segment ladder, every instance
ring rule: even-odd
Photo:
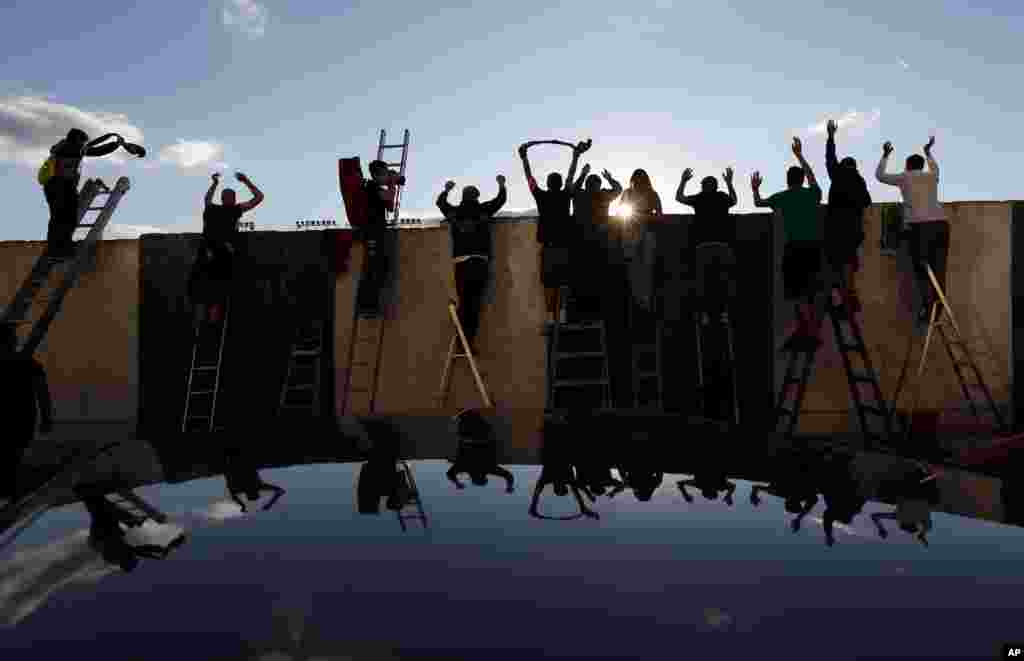
[[[386,144],[386,131],[381,128],[377,156],[377,160],[385,161],[389,168],[398,167],[400,176],[405,176],[410,140],[410,132],[406,128],[404,132],[404,139],[402,143],[390,145]],[[396,194],[390,220],[390,224],[397,224],[399,220],[399,208],[401,195],[404,185],[399,185],[396,190]],[[384,160],[384,151],[391,149],[402,149],[400,161],[396,162],[389,162]]]
[[[663,388],[661,367],[662,357],[662,336],[663,328],[662,321],[656,318],[650,326],[645,323],[639,331],[647,336],[647,342],[635,342],[637,328],[630,324],[634,407],[639,408],[643,406],[652,404],[655,409],[659,410],[663,409]],[[654,390],[654,396],[649,399],[640,394],[651,388]],[[650,334],[653,334],[653,341],[650,341]]]
[[[369,315],[361,314],[357,311],[354,320],[349,354],[348,369],[342,415],[363,415],[373,413],[375,408],[386,320],[380,315]]]
[[[192,360],[188,379],[182,425],[182,433],[202,431],[214,432],[222,427],[215,427],[216,406],[220,385],[220,378],[230,310],[230,297],[224,306],[224,315],[205,333],[201,331],[194,339]]]
[[[282,389],[279,406],[278,415],[300,413],[305,416],[315,417],[320,415],[321,366],[324,324],[322,320],[315,320],[297,328],[295,340],[292,344],[284,383]]]
[[[581,408],[604,410],[613,409],[605,320],[569,320],[570,287],[561,285],[558,290],[557,308],[559,313],[555,321],[548,350],[547,385],[547,413],[558,409],[579,408],[577,401],[591,402]],[[572,406],[566,406],[560,395],[563,391],[573,398]],[[574,372],[575,376],[565,373]]]
[[[454,329],[444,367],[439,394],[437,397],[439,409],[447,406],[451,388],[451,370],[454,360],[458,358],[464,358],[468,363],[485,408],[491,408],[492,404],[475,359],[471,352],[460,321],[458,317],[456,300],[450,300],[448,306],[448,313]],[[461,348],[461,354],[456,350]]]
[[[424,511],[418,489],[410,467],[406,461],[400,460],[395,464],[406,490],[407,497],[402,500],[399,507],[396,511],[396,516],[403,532],[407,531],[406,521],[415,520],[420,521],[425,529],[429,528],[427,517]]]
[[[852,401],[856,409],[862,433],[868,442],[868,449],[879,448],[891,436],[893,421],[891,411],[887,406],[858,323],[848,309],[845,298],[840,294],[838,303],[832,301],[831,288],[826,307],[832,322],[837,349],[841,354]],[[817,347],[810,349],[797,349],[791,352],[783,382],[778,396],[776,410],[778,427],[787,440],[792,440],[797,426],[808,382],[814,366],[817,352]],[[863,366],[856,370],[850,356],[853,352],[859,355]],[[788,409],[785,405],[793,390],[796,385],[794,402]],[[797,378],[797,366],[801,357],[805,360]],[[869,386],[869,393],[865,394],[861,388],[865,385]],[[840,277],[840,292],[846,292]]]
[[[710,260],[703,272],[695,274],[698,285],[696,296],[698,302],[694,314],[697,366],[697,409],[704,417],[715,417],[709,414],[713,403],[712,391],[718,381],[709,378],[705,361],[705,346],[712,340],[724,340],[724,351],[713,352],[714,357],[724,360],[724,369],[719,370],[717,376],[728,379],[731,389],[732,422],[739,425],[739,404],[734,345],[734,332],[729,312],[732,303],[735,299],[735,280],[727,268],[722,268],[723,262],[734,267],[735,260],[731,247],[726,242],[704,242],[697,245],[694,255],[709,255],[717,258],[713,267]],[[709,333],[714,326],[720,327],[716,331]],[[717,277],[713,281],[710,277],[712,273]],[[712,284],[715,289],[709,294]]]
[[[44,297],[36,296],[40,289],[49,284],[50,273],[55,265],[66,260],[51,257],[45,253],[38,258],[10,304],[0,317],[0,323],[13,323],[17,325],[33,325],[24,343],[19,345],[18,352],[24,355],[32,355],[44,338],[52,322],[59,312],[64,299],[70,289],[76,285],[120,200],[131,186],[128,177],[120,177],[111,191],[100,179],[90,179],[83,186],[79,196],[78,223],[76,228],[90,228],[85,240],[81,241],[61,283],[50,289]],[[33,303],[46,306],[39,319],[34,322],[28,316]],[[100,212],[90,224],[82,222],[86,214],[93,211]],[[92,206],[98,196],[108,196],[103,206]]]
[[[158,523],[167,523],[168,516],[148,503],[131,490],[121,490],[105,495],[106,500],[117,509],[124,514],[126,519],[130,519],[138,522],[129,524],[137,527],[147,520],[151,519]]]
[[[996,424],[997,432],[1007,432],[1007,425],[959,329],[946,296],[942,290],[930,265],[926,263],[925,267],[929,282],[921,285],[930,285],[937,299],[929,305],[929,324],[915,379],[915,393],[910,408],[906,413],[905,436],[904,441],[909,440],[912,429],[912,415],[920,399],[920,386],[933,333],[937,332],[945,347],[961,387],[964,397],[969,403],[972,413],[977,420],[981,419],[978,403],[970,389],[974,388],[982,391]],[[897,410],[897,404],[903,389],[913,349],[914,339],[912,335],[898,381],[892,404],[893,411]],[[966,367],[972,370],[977,380],[975,383],[968,382],[964,372]],[[963,355],[959,359],[953,350],[956,346]]]

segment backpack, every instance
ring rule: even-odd
[[[46,183],[55,175],[55,157],[49,156],[40,167],[37,174],[37,180],[40,185],[45,187]]]

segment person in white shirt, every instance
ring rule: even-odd
[[[937,194],[939,175],[938,165],[930,152],[936,140],[933,135],[924,148],[925,157],[915,153],[906,159],[906,171],[900,174],[885,174],[887,161],[893,150],[891,142],[883,144],[883,155],[876,170],[877,181],[900,187],[903,200],[905,229],[904,242],[917,276],[918,293],[924,304],[924,315],[935,297],[924,265],[930,265],[943,292],[946,288],[946,272],[949,244],[949,224]],[[929,169],[924,171],[926,161]]]

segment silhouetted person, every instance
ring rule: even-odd
[[[816,486],[812,477],[815,468],[810,462],[798,457],[780,457],[776,470],[777,478],[772,480],[769,485],[753,485],[750,496],[750,503],[757,508],[761,502],[760,493],[767,493],[784,500],[784,506],[787,513],[796,515],[791,523],[791,528],[794,533],[799,531],[803,520],[819,502]]]
[[[818,490],[823,495],[826,507],[822,517],[826,544],[831,547],[835,544],[834,529],[836,522],[850,527],[857,514],[861,512],[867,501],[860,491],[860,486],[851,471],[853,458],[849,455],[836,455],[825,461],[818,475],[821,482]]]
[[[4,471],[0,479],[0,488],[16,497],[24,485],[15,485],[19,467],[23,459],[24,454],[35,438],[37,421],[41,421],[39,431],[44,434],[52,432],[53,420],[53,408],[44,367],[32,356],[17,354],[17,332],[14,324],[2,324],[0,328],[0,374],[6,384],[4,406],[7,427],[3,435],[0,470]]]
[[[663,212],[660,197],[653,187],[649,177],[644,169],[636,169],[630,178],[630,187],[623,192],[621,204],[628,207],[627,255],[631,258],[631,275],[633,295],[637,302],[645,309],[650,310],[653,304],[654,264],[656,249],[652,226],[656,218],[661,216]]]
[[[571,194],[570,185],[574,179],[579,156],[590,148],[590,141],[582,141],[575,146],[568,174],[564,181],[559,173],[550,173],[547,178],[547,190],[540,187],[533,176],[527,154],[529,148],[543,142],[531,141],[521,145],[518,150],[530,190],[536,200],[538,213],[537,240],[540,245],[541,282],[545,289],[545,304],[552,323],[558,314],[557,305],[557,289],[571,281],[570,246],[572,232],[570,210]]]
[[[729,481],[724,471],[702,471],[694,474],[694,479],[677,481],[677,485],[685,500],[689,503],[693,503],[693,497],[686,491],[686,486],[693,486],[699,490],[705,499],[712,501],[717,500],[720,493],[725,493],[724,502],[731,507],[734,503],[732,497],[736,488],[735,484]]]
[[[889,535],[881,522],[885,519],[896,520],[901,530],[914,536],[923,545],[928,546],[927,537],[932,527],[930,502],[937,500],[936,473],[925,464],[919,462],[914,471],[906,477],[901,485],[899,500],[895,510],[889,513],[872,513],[871,518],[877,529],[879,536],[884,539]]]
[[[861,307],[854,279],[860,265],[859,252],[865,238],[864,225],[864,212],[873,204],[865,180],[858,171],[855,159],[848,156],[837,162],[835,139],[837,123],[830,119],[827,125],[828,137],[826,145],[826,166],[831,183],[828,198],[825,232],[826,253],[833,270],[843,274],[847,289],[843,294],[851,314],[860,311]]]
[[[641,502],[649,502],[652,498],[654,493],[664,480],[664,473],[648,466],[635,464],[624,467],[622,471],[623,481],[618,483],[608,496],[613,497],[627,488],[632,490],[636,499]]]
[[[207,306],[210,300],[221,302],[227,299],[227,287],[233,275],[234,266],[238,255],[239,222],[243,214],[253,209],[263,201],[264,195],[243,173],[236,173],[236,179],[246,185],[254,197],[243,203],[238,203],[236,191],[227,188],[222,191],[220,205],[213,202],[215,192],[219,183],[220,173],[211,175],[212,182],[204,197],[203,229],[200,247],[189,284],[189,294],[195,303],[194,331],[199,332],[203,323],[217,321],[222,311],[219,306],[208,316]],[[204,287],[216,284],[217,293],[200,291]]]
[[[385,161],[375,160],[370,163],[368,167],[370,178],[364,182],[363,188],[367,201],[367,215],[366,224],[359,232],[360,238],[365,239],[367,250],[367,258],[363,271],[363,278],[358,285],[357,304],[360,311],[369,314],[380,313],[380,293],[392,276],[395,235],[387,227],[387,213],[394,210],[398,186],[405,184],[405,178],[390,170]]]
[[[688,168],[683,172],[675,201],[693,208],[695,216],[689,231],[690,262],[693,266],[698,298],[701,303],[702,312],[706,314],[709,309],[708,275],[707,271],[711,257],[707,244],[722,243],[728,247],[728,252],[723,251],[721,258],[726,277],[732,278],[732,270],[735,266],[736,221],[729,211],[739,202],[733,184],[733,168],[727,168],[723,176],[729,193],[719,192],[717,179],[709,176],[702,179],[700,193],[693,195],[685,195],[686,185],[693,176],[693,171]],[[728,295],[732,292],[720,291],[718,295]]]
[[[883,155],[876,169],[876,178],[880,182],[899,187],[903,201],[903,215],[905,227],[904,239],[915,274],[905,274],[916,287],[923,304],[919,319],[927,314],[928,307],[935,299],[925,265],[930,265],[941,289],[945,292],[947,263],[950,235],[950,229],[944,209],[938,199],[939,168],[931,153],[936,138],[932,137],[924,147],[925,158],[916,153],[906,158],[906,171],[900,174],[885,174],[887,161],[893,150],[891,142],[883,144]],[[926,161],[930,170],[925,173],[924,168]]]
[[[133,571],[140,563],[140,558],[161,559],[165,558],[171,549],[176,547],[184,541],[184,535],[179,535],[167,548],[154,545],[130,545],[125,538],[125,531],[121,526],[139,527],[144,522],[125,512],[110,502],[102,495],[79,495],[91,518],[89,537],[89,545],[100,553],[108,564],[119,566],[125,572]]]
[[[787,170],[787,189],[762,200],[760,194],[761,177],[758,171],[751,176],[755,207],[766,207],[781,212],[785,242],[782,264],[785,298],[796,302],[796,312],[799,323],[796,333],[791,337],[786,348],[807,349],[820,345],[818,337],[822,320],[815,306],[815,298],[820,293],[823,263],[823,233],[819,210],[822,194],[811,168],[803,156],[800,138],[793,138],[793,152],[801,164]],[[808,189],[803,186],[805,177],[809,184]]]
[[[447,199],[448,193],[456,184],[451,181],[446,182],[444,190],[437,199],[437,205],[450,227],[454,265],[454,276],[458,298],[458,315],[472,352],[476,354],[475,338],[478,332],[482,300],[489,281],[492,249],[492,236],[491,227],[494,217],[507,201],[506,178],[498,174],[496,178],[499,188],[498,196],[484,203],[479,202],[480,192],[475,186],[467,186],[463,189],[462,198],[458,206],[452,206]]]
[[[541,449],[542,461],[542,470],[535,487],[528,514],[537,518],[557,518],[562,519],[577,518],[577,516],[561,517],[548,517],[540,514],[538,509],[540,495],[547,486],[551,485],[555,496],[564,497],[571,491],[580,509],[581,515],[596,519],[600,518],[598,514],[590,509],[584,501],[580,491],[582,486],[576,475],[568,455],[568,439],[560,438],[552,440],[546,440]],[[550,425],[545,428],[545,435],[549,435],[553,432],[558,433],[566,430],[554,430]]]
[[[247,507],[240,496],[244,496],[251,502],[258,501],[262,492],[271,492],[274,496],[262,507],[263,511],[270,510],[287,490],[262,480],[257,469],[243,458],[240,452],[232,452],[227,458],[225,469],[225,478],[230,496],[240,507],[242,512],[247,512]]]
[[[600,496],[608,493],[609,498],[625,489],[625,482],[615,478],[612,472],[612,466],[609,461],[605,460],[590,453],[586,453],[581,458],[577,459],[575,468],[581,486],[593,501],[595,496]],[[609,487],[612,491],[608,492]]]
[[[44,192],[50,211],[50,218],[47,235],[47,255],[54,258],[68,258],[74,255],[74,243],[72,238],[79,221],[79,193],[78,186],[81,176],[81,162],[86,157],[101,157],[111,154],[119,147],[123,147],[132,154],[141,157],[145,155],[145,149],[124,141],[122,137],[114,133],[109,133],[91,141],[85,132],[76,128],[69,131],[65,138],[50,148],[50,157],[40,171],[40,182],[45,178]]]
[[[458,443],[455,461],[446,474],[448,479],[460,490],[466,487],[458,479],[459,474],[468,474],[473,484],[477,486],[487,486],[489,474],[506,480],[506,493],[514,493],[514,477],[512,473],[498,464],[498,453],[497,442],[490,425],[477,411],[467,410],[457,416],[458,426]]]
[[[410,494],[411,485],[407,483],[404,474],[398,467],[401,437],[399,432],[392,423],[381,420],[365,420],[361,422],[371,438],[372,446],[368,459],[360,469],[357,488],[358,510],[360,514],[380,514],[380,500],[385,497],[388,510],[399,511]]]

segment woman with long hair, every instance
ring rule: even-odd
[[[663,213],[660,197],[653,187],[646,171],[642,169],[636,169],[631,176],[629,188],[624,191],[620,204],[629,208],[625,216],[629,226],[626,232],[626,256],[631,262],[630,275],[634,297],[645,309],[650,310],[653,305],[653,275],[655,248],[654,233],[650,229],[650,224]]]

